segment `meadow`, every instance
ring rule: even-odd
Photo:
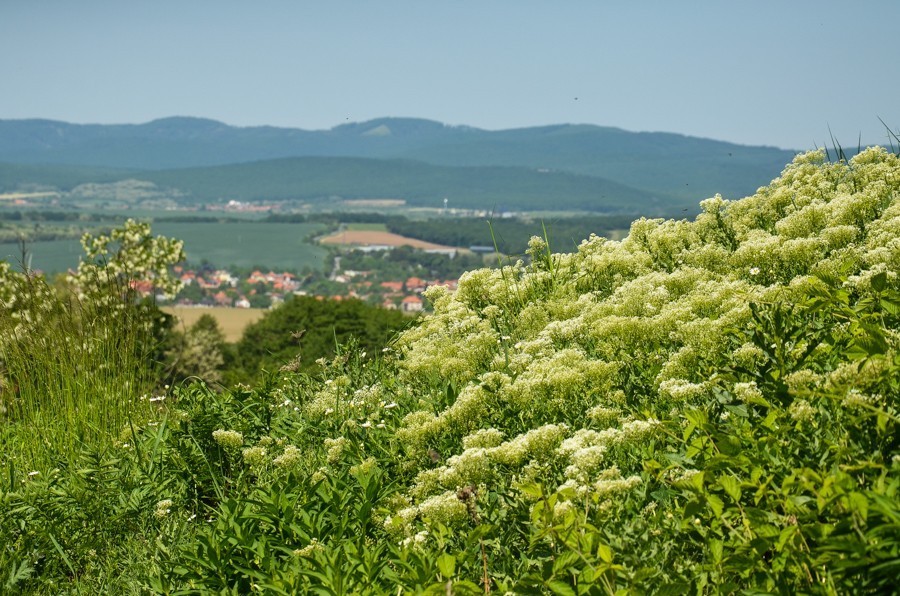
[[[900,560],[900,156],[874,147],[846,161],[830,161],[822,151],[798,155],[770,185],[741,200],[705,199],[694,219],[637,219],[621,241],[592,235],[563,253],[535,235],[522,259],[464,274],[455,293],[437,285],[425,293],[435,310],[376,349],[351,340],[302,371],[286,349],[304,335],[288,321],[274,325],[283,334],[285,364],[256,383],[216,390],[201,380],[157,387],[144,369],[156,318],[122,293],[122,285],[100,286],[98,280],[152,273],[166,287],[167,265],[178,261],[181,245],[132,226],[118,234],[129,250],[111,257],[107,270],[86,268],[63,295],[0,264],[0,358],[5,362],[0,453],[0,580],[6,593],[314,594],[883,594],[895,592]],[[77,297],[80,316],[53,306]],[[97,254],[108,246],[102,238],[91,244]]]

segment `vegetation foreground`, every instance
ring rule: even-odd
[[[529,245],[529,261],[466,273],[453,294],[437,287],[427,291],[435,311],[379,352],[348,344],[310,375],[288,365],[253,388],[239,386],[219,394],[200,382],[139,395],[151,376],[140,369],[152,354],[152,316],[126,302],[118,317],[92,318],[92,297],[82,291],[70,328],[56,322],[74,309],[51,309],[54,298],[28,303],[9,291],[15,273],[0,268],[0,357],[6,365],[0,457],[0,580],[4,592],[47,593],[512,593],[882,593],[891,591],[900,572],[900,460],[897,398],[900,387],[900,158],[876,147],[842,163],[827,162],[820,151],[798,156],[771,185],[742,200],[707,199],[695,220],[637,220],[621,243],[591,236],[571,254],[555,254],[537,237]],[[166,277],[165,268],[138,264],[175,259],[180,246],[145,242],[121,271]],[[74,358],[29,383],[28,355],[51,349]]]

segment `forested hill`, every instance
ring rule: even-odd
[[[446,197],[455,208],[501,210],[540,210],[555,209],[623,213],[670,213],[693,204],[676,196],[640,190],[602,178],[565,172],[543,172],[528,168],[487,166],[473,167],[440,166],[407,160],[384,160],[338,157],[300,157],[214,167],[179,169],[141,173],[139,178],[153,182],[159,187],[179,189],[198,201],[213,201],[230,198],[246,201],[299,198],[314,200],[335,196],[347,199],[372,198],[401,198],[411,206],[441,207]]]
[[[692,201],[718,193],[733,197],[747,196],[779,174],[782,165],[793,157],[794,152],[770,147],[751,147],[669,133],[637,133],[609,127],[570,124],[492,131],[463,126],[450,126],[424,119],[386,118],[315,131],[270,127],[234,127],[212,120],[176,117],[138,125],[82,125],[46,120],[0,120],[0,162],[82,165],[153,170],[210,166],[302,156],[363,157],[381,159],[411,159],[446,166],[515,166],[596,176],[657,195],[678,196]]]

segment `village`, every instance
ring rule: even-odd
[[[182,289],[172,302],[162,295],[155,295],[156,301],[178,306],[195,307],[273,308],[292,296],[313,296],[317,299],[338,301],[356,299],[387,309],[413,314],[427,310],[427,301],[421,296],[429,286],[442,285],[455,292],[458,283],[457,279],[430,280],[412,276],[401,279],[387,279],[373,271],[345,270],[324,280],[313,274],[299,276],[289,272],[263,271],[256,269],[245,275],[225,269],[176,267],[172,270],[182,283]],[[134,281],[131,286],[142,296],[151,297],[156,293],[152,281]]]

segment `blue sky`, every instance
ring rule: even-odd
[[[489,129],[499,129],[568,122],[614,126],[635,131],[666,131],[743,143],[803,149],[829,142],[829,128],[843,145],[887,142],[879,116],[896,132],[900,129],[900,47],[897,43],[900,3],[895,0],[828,1],[545,1],[285,1],[243,2],[198,0],[108,1],[3,0],[0,11],[0,119],[47,118],[82,123],[137,123],[177,114],[213,118],[234,125],[268,125],[317,129],[384,116],[420,117]]]

